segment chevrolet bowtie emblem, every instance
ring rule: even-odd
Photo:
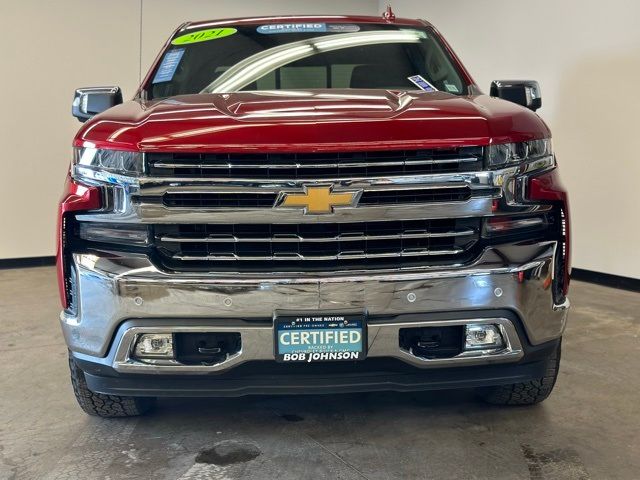
[[[276,202],[275,206],[281,208],[291,208],[304,209],[304,214],[328,214],[334,212],[334,207],[355,207],[363,191],[347,191],[333,192],[333,186],[304,186],[304,193],[281,192]]]

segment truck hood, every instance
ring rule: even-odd
[[[100,148],[151,151],[295,151],[302,152],[371,149],[444,147],[521,141],[550,136],[548,128],[536,114],[515,104],[483,95],[458,96],[442,92],[427,93],[375,90],[331,89],[327,90],[251,92],[220,94],[183,95],[150,102],[133,100],[108,110],[83,125],[75,139],[75,146],[95,145]]]

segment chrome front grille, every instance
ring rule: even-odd
[[[444,149],[326,153],[275,153],[253,154],[211,153],[146,153],[147,170],[151,177],[191,178],[208,178],[299,179],[328,179],[367,177],[376,177],[477,171],[482,169],[483,159],[483,147],[461,147]]]
[[[479,256],[484,244],[480,236],[482,218],[492,214],[496,202],[504,193],[493,172],[483,168],[483,147],[461,147],[443,149],[345,153],[250,154],[220,153],[145,153],[145,174],[135,181],[113,189],[112,212],[81,214],[81,221],[144,224],[150,231],[148,253],[157,266],[170,271],[232,272],[243,273],[314,272],[323,273],[462,265],[469,264]],[[328,189],[320,201],[315,197],[317,212],[309,209],[311,187]],[[356,199],[353,204],[333,204],[330,197],[350,192]],[[303,197],[298,206],[282,205],[282,194]],[[318,207],[323,201],[330,205],[329,210]]]
[[[163,262],[168,268],[180,270],[225,270],[258,271],[354,269],[364,269],[372,267],[392,267],[463,262],[468,259],[479,237],[479,219],[459,219],[313,224],[206,224],[154,225],[154,242]]]

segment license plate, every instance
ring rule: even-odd
[[[278,362],[305,362],[310,363],[332,361],[350,361],[363,360],[366,354],[365,349],[366,323],[364,315],[327,315],[323,314],[311,315],[304,314],[276,317],[274,326],[275,340],[275,357]]]

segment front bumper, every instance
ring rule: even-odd
[[[77,281],[77,314],[61,313],[61,323],[66,341],[74,357],[88,374],[88,382],[105,393],[118,392],[123,378],[129,390],[136,390],[131,382],[144,384],[145,373],[176,379],[176,375],[191,376],[222,375],[257,362],[274,363],[273,330],[272,318],[276,312],[326,311],[337,312],[366,311],[368,322],[368,362],[390,359],[412,369],[410,376],[435,367],[442,371],[454,367],[460,373],[471,367],[494,368],[495,363],[510,363],[509,367],[530,365],[526,349],[547,346],[561,337],[566,323],[568,304],[554,305],[551,289],[556,242],[510,244],[486,250],[473,265],[405,271],[353,272],[347,275],[266,276],[170,273],[157,269],[146,256],[119,253],[75,254],[73,260]],[[136,334],[156,329],[179,331],[233,331],[242,334],[242,350],[219,364],[209,366],[165,365],[142,364],[129,358],[130,345]],[[509,341],[506,348],[491,355],[464,354],[450,359],[426,360],[399,349],[397,332],[401,326],[446,325],[472,322],[499,323]],[[533,373],[530,366],[523,372],[506,375],[504,383]],[[418,379],[414,382],[399,381],[394,390],[425,383]],[[98,383],[98,379],[119,378],[116,386]],[[229,391],[251,390],[251,385],[234,385]],[[380,385],[393,385],[392,381],[382,376]],[[497,377],[489,370],[488,377],[499,383]],[[159,387],[148,386],[155,392]]]

